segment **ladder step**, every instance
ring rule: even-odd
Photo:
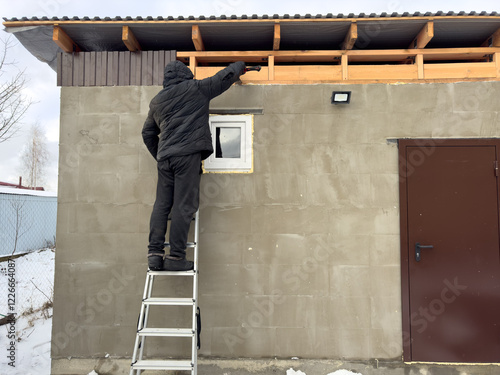
[[[151,298],[148,298],[144,300],[143,301],[144,304],[151,305],[174,305],[183,306],[194,305],[195,301],[191,298],[164,298],[155,297]]]
[[[154,271],[148,270],[148,274],[150,275],[159,276],[194,276],[196,272],[194,270],[184,271]]]
[[[135,363],[131,365],[133,369],[148,370],[192,370],[193,366],[192,362],[188,360],[140,360]]]
[[[193,337],[195,333],[194,333],[192,329],[188,328],[144,328],[138,331],[138,335],[143,336],[150,336],[171,337]]]
[[[194,242],[187,242],[186,246],[191,248],[195,247],[196,243]],[[169,242],[165,242],[164,245],[168,247],[170,246],[170,243]]]

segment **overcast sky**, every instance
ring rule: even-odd
[[[341,13],[348,14],[394,12],[402,12],[470,11],[500,11],[500,4],[498,0],[422,0],[418,1],[398,0],[323,1],[317,0],[210,0],[170,1],[166,0],[148,1],[126,0],[87,0],[83,1],[65,0],[0,0],[0,14],[2,18],[42,16],[80,16],[99,17],[130,16],[194,16],[258,14],[314,14]],[[57,156],[59,133],[59,102],[60,90],[56,85],[56,73],[45,64],[40,62],[30,54],[13,38],[16,44],[9,52],[9,58],[16,61],[19,69],[25,70],[29,82],[25,94],[35,102],[25,117],[22,129],[14,139],[0,144],[0,181],[17,183],[20,172],[20,153],[27,140],[27,131],[31,123],[38,122],[44,127],[49,144],[51,155],[51,161],[45,185],[47,190],[57,191]],[[0,37],[3,41],[9,34],[2,31]]]

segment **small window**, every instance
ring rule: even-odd
[[[252,172],[253,163],[252,144],[252,115],[212,115],[210,118],[210,126],[214,151],[214,153],[204,161],[204,169],[208,172]]]

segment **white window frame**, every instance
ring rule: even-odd
[[[210,130],[212,134],[212,144],[215,151],[216,147],[216,141],[215,137],[216,131],[216,127],[220,127],[241,128],[240,158],[216,158],[215,152],[204,161],[204,168],[206,172],[218,172],[249,173],[253,172],[253,115],[210,115],[209,120],[210,126]]]

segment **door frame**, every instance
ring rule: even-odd
[[[410,306],[410,276],[409,269],[411,256],[410,245],[408,242],[408,210],[407,177],[411,174],[414,169],[425,162],[425,158],[430,155],[435,147],[444,146],[448,147],[487,146],[496,146],[496,159],[499,159],[500,142],[499,138],[445,139],[439,138],[415,138],[411,139],[398,139],[398,157],[400,213],[400,244],[401,266],[401,287],[402,309],[403,362],[412,362],[411,351],[411,329]],[[412,161],[407,161],[407,147],[416,147],[421,147],[421,159]],[[498,199],[498,212],[500,212],[500,199]],[[492,165],[492,174],[494,170]],[[498,179],[497,181],[497,190],[498,188]]]

